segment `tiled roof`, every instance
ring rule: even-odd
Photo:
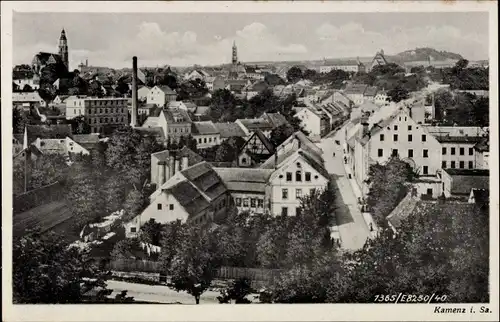
[[[210,165],[206,162],[201,162],[180,172],[182,173],[182,175],[188,179],[195,186],[212,200],[227,192],[227,189],[224,185],[220,178]]]
[[[194,216],[203,210],[210,206],[210,204],[200,193],[192,184],[186,181],[183,181],[167,189],[166,190],[172,194],[176,199],[186,210],[189,214]]]
[[[235,136],[242,137],[246,137],[245,133],[238,124],[234,123],[214,123],[215,127],[219,130],[221,138],[227,138]]]
[[[489,170],[475,169],[442,169],[452,177],[451,190],[451,194],[456,195],[466,195],[470,194],[471,189],[489,189]]]
[[[261,117],[261,119],[265,119],[275,127],[278,127],[284,124],[287,124],[288,122],[285,117],[285,116],[278,112],[276,113],[264,113]]]
[[[411,190],[391,212],[386,218],[392,226],[396,229],[400,227],[402,220],[406,219],[414,210],[418,203],[418,198],[412,194]]]
[[[162,127],[158,127],[154,126],[155,127],[141,127],[133,128],[142,135],[149,135],[154,137],[158,140],[156,141],[164,141],[165,139],[165,135],[163,131]]]
[[[361,84],[350,84],[352,85],[348,85],[344,90],[344,94],[364,94],[368,86],[369,85]]]
[[[66,140],[64,139],[41,139],[40,142],[40,148],[39,148],[42,152],[43,153],[47,153],[49,154],[54,153],[63,154],[67,153]]]
[[[378,89],[376,86],[368,86],[365,91],[364,94],[364,96],[374,96],[372,97],[376,96]]]
[[[188,113],[185,110],[176,108],[174,109],[163,109],[162,111],[166,117],[167,123],[191,123],[191,120]]]
[[[263,169],[241,168],[213,168],[218,174],[226,185],[230,191],[240,191],[261,193],[265,193],[265,187],[267,183],[269,178],[274,171],[275,170],[269,169]]]
[[[29,144],[38,138],[45,139],[64,139],[67,137],[72,137],[71,125],[67,124],[62,124],[58,125],[27,125],[27,130],[28,142]]]
[[[196,115],[206,115],[210,113],[210,106],[197,106],[196,111],[193,113]]]
[[[238,119],[249,131],[262,130],[262,131],[271,130],[273,129],[273,126],[269,121],[260,119]]]
[[[166,94],[176,94],[176,92],[169,87],[167,86],[157,86],[158,88]]]
[[[151,154],[159,161],[168,161],[170,156],[171,155],[175,155],[177,158],[188,157],[188,166],[190,166],[194,165],[203,161],[203,158],[196,153],[187,147],[185,145],[181,150],[177,150],[173,151],[169,150],[165,150]]]
[[[38,102],[42,101],[42,99],[38,93],[39,92],[13,92],[12,95],[12,102]]]
[[[304,151],[299,151],[299,155],[301,155],[308,163],[310,165],[319,173],[327,179],[331,178],[328,172],[323,165],[319,163],[308,153]]]
[[[192,125],[192,134],[206,135],[207,134],[218,134],[219,130],[217,129],[212,121],[205,121],[201,122],[193,122]]]
[[[249,91],[252,91],[259,92],[263,91],[269,87],[269,85],[264,81],[260,81],[253,84],[249,87]]]
[[[254,132],[254,135],[256,135],[265,147],[270,153],[273,153],[275,148],[274,146],[266,136],[259,130],[258,130]]]
[[[80,144],[83,143],[98,143],[99,141],[99,134],[76,134],[74,135],[73,136],[73,140],[78,143]]]
[[[58,63],[62,63],[62,60],[60,55],[58,54],[43,52],[39,52],[35,57],[39,59],[42,64],[46,64],[50,57],[52,56]]]

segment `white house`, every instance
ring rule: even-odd
[[[175,101],[177,97],[177,93],[167,86],[154,86],[149,92],[147,95],[147,104],[155,104],[160,107],[164,107],[168,102]]]
[[[307,132],[308,131],[311,135],[321,136],[328,133],[329,129],[330,119],[326,113],[320,109],[312,106],[308,106],[300,108],[295,115],[299,119],[301,120],[301,124]]]
[[[202,149],[211,147],[217,145],[221,144],[220,133],[218,129],[217,129],[212,121],[204,121],[200,122],[193,122],[192,125],[191,136],[196,140],[198,149]]]
[[[190,72],[191,73],[187,73],[184,75],[184,79],[187,80],[195,80],[197,79],[204,80],[208,77],[210,77],[210,74],[205,71],[200,69],[197,69]]]
[[[57,154],[62,155],[68,157],[72,154],[76,154],[89,155],[89,151],[85,148],[67,136],[66,138],[62,139],[47,139],[37,138],[32,144],[38,148],[43,154]]]
[[[149,93],[151,90],[152,89],[146,86],[142,86],[138,89],[137,94],[137,96],[139,101],[146,101]]]

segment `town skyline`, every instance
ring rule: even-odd
[[[168,14],[169,19],[164,19],[165,14],[87,13],[16,13],[13,18],[13,42],[14,64],[29,64],[33,55],[40,51],[56,52],[59,32],[64,28],[68,36],[70,69],[74,69],[88,58],[89,65],[116,68],[129,67],[131,56],[138,56],[140,66],[170,66],[215,65],[230,63],[232,42],[237,43],[239,59],[244,62],[269,61],[304,61],[328,58],[367,57],[382,49],[389,55],[416,48],[427,47],[459,54],[470,60],[488,59],[488,22],[486,13],[469,13],[326,13],[300,14],[301,24],[292,24],[282,29],[283,21],[294,21],[292,13],[244,14],[188,14],[176,13]],[[106,27],[111,21],[113,28]]]

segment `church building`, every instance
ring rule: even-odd
[[[65,30],[63,29],[60,36],[58,48],[60,49],[58,54],[53,53],[41,52],[35,55],[32,61],[32,70],[38,75],[44,67],[54,64],[65,71],[69,71],[69,57],[67,40]]]

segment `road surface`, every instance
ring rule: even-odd
[[[136,300],[159,303],[195,304],[195,298],[186,292],[178,292],[166,286],[160,285],[152,285],[133,283],[121,281],[109,280],[107,282],[107,288],[113,290],[112,297],[124,290],[127,290],[127,296],[133,297]],[[205,291],[200,298],[200,304],[218,304],[217,296],[221,296],[219,292],[209,291]]]
[[[357,250],[362,248],[370,235],[369,229],[357,204],[357,198],[350,181],[347,176],[343,162],[343,148],[345,141],[345,125],[331,137],[322,139],[320,145],[324,153],[325,166],[327,170],[334,178],[337,187],[336,216],[339,234],[341,239],[342,247],[347,250]],[[337,139],[340,144],[334,143]]]

